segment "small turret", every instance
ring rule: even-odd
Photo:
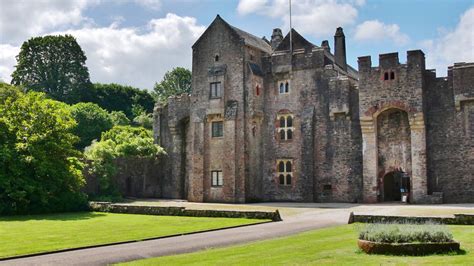
[[[321,44],[321,47],[325,49],[326,51],[330,52],[330,48],[328,40],[323,40]]]
[[[334,39],[335,51],[334,53],[335,57],[335,61],[338,66],[347,71],[346,54],[345,35],[344,35],[342,27],[338,27],[335,34]]]
[[[273,32],[271,38],[271,45],[273,50],[275,50],[281,42],[283,40],[283,36],[282,32],[280,28],[276,28],[272,30],[274,31]]]

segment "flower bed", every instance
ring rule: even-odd
[[[358,245],[360,249],[369,254],[383,254],[406,255],[423,255],[435,253],[443,253],[455,251],[459,251],[460,247],[459,243],[454,241],[452,235],[446,226],[438,224],[414,224],[402,223],[400,224],[368,224],[359,228],[359,238]]]

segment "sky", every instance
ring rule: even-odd
[[[50,35],[71,34],[75,37],[87,56],[86,64],[89,69],[92,82],[124,84],[144,89],[152,89],[155,83],[160,81],[166,72],[177,66],[190,68],[192,59],[192,45],[218,14],[230,24],[257,36],[270,38],[273,28],[281,28],[286,36],[289,29],[289,0],[98,0],[0,0],[0,80],[10,82],[20,48],[22,43],[32,37]],[[422,49],[426,56],[427,69],[437,69],[437,76],[445,76],[447,67],[455,62],[474,62],[474,0],[376,0],[292,0],[292,27],[314,44],[319,46],[322,40],[329,40],[330,46],[334,47],[334,34],[337,27],[344,27],[348,63],[357,69],[357,56],[372,55],[372,66],[378,65],[378,54],[399,51],[400,62],[406,62],[406,50]]]

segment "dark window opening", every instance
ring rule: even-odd
[[[279,120],[280,122],[280,127],[285,127],[285,117],[283,116],[279,118],[281,119]]]
[[[286,164],[286,172],[291,172],[292,170],[292,165],[290,161],[289,160]]]
[[[282,173],[280,176],[279,174],[279,181],[280,185],[285,185],[285,177]]]
[[[287,131],[287,140],[291,140],[292,138],[292,131],[293,130],[289,129]]]
[[[286,82],[285,87],[285,93],[289,93],[289,84],[290,83]]]
[[[285,92],[284,85],[283,83],[280,83],[279,89],[279,93],[281,94]]]
[[[288,127],[292,127],[292,117],[290,116],[287,117],[287,122],[286,126]]]
[[[286,185],[291,185],[291,183],[292,179],[291,181],[292,178],[290,174],[287,174],[286,179]]]
[[[388,72],[385,72],[384,75],[384,80],[388,80],[389,79],[389,75]]]
[[[222,121],[218,121],[216,122],[212,122],[212,137],[222,137],[223,135],[223,123]]]
[[[280,138],[281,140],[285,140],[286,139],[285,136],[285,131],[284,130],[280,130]]]
[[[210,83],[210,98],[221,98],[222,96],[221,86],[221,82],[212,82],[214,83]]]
[[[211,186],[215,187],[219,187],[223,185],[223,178],[222,171],[218,170],[219,171],[211,171]]]
[[[395,73],[393,72],[390,73],[390,78],[391,80],[395,79]]]
[[[285,172],[285,163],[282,161],[281,161],[278,166],[279,173],[280,172]]]
[[[256,87],[256,95],[259,96],[260,94],[260,87],[258,84]]]
[[[327,190],[325,191],[329,190],[332,190],[332,185],[331,184],[327,184],[323,186],[323,190]]]
[[[215,55],[215,62],[218,62],[219,60],[219,55]]]

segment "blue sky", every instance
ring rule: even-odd
[[[270,36],[273,28],[280,27],[285,33],[289,29],[288,0],[177,0],[173,1],[161,0],[68,0],[0,0],[0,79],[9,81],[21,43],[31,37],[52,34],[73,34],[86,53],[92,82],[115,82],[150,89],[156,81],[160,80],[166,71],[176,66],[191,67],[191,46],[218,13],[231,24],[258,36]],[[378,53],[400,51],[400,61],[405,61],[405,51],[412,49],[422,49],[426,55],[428,68],[437,68],[438,76],[445,75],[447,66],[456,61],[474,61],[474,1],[464,0],[445,1],[411,0],[385,1],[355,0],[293,0],[293,27],[310,41],[317,45],[327,38],[333,48],[333,37],[336,27],[342,26],[345,30],[348,62],[357,68],[357,56],[372,55],[373,65],[377,64]]]

